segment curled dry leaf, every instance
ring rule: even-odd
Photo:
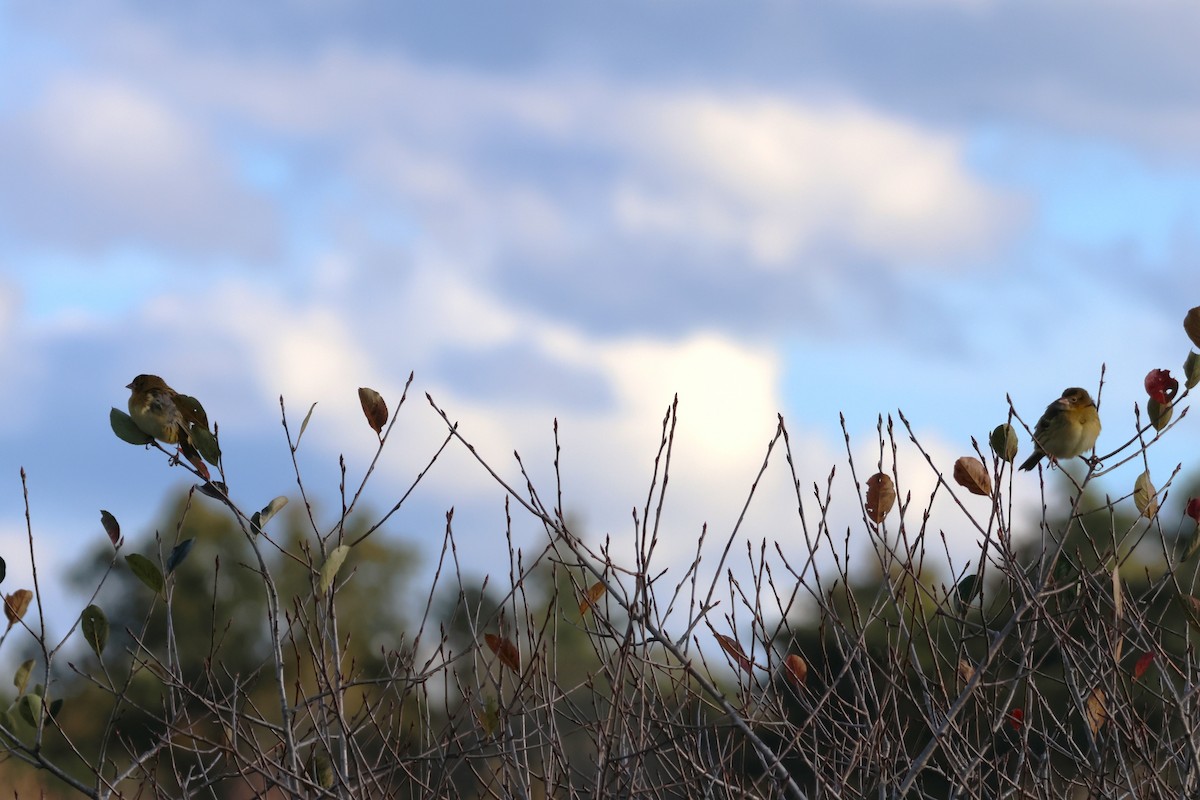
[[[1149,476],[1149,472],[1145,471],[1135,480],[1134,495],[1134,501],[1137,508],[1148,520],[1152,520],[1156,515],[1158,508],[1158,504],[1156,496],[1156,490]]]
[[[1085,709],[1088,725],[1093,735],[1097,733],[1105,723],[1108,717],[1105,692],[1102,688],[1097,687],[1092,690],[1087,699]]]
[[[589,612],[606,592],[606,587],[603,582],[597,581],[587,590],[582,599],[579,606],[579,612],[581,616]]]
[[[964,456],[958,459],[954,464],[953,477],[957,483],[975,494],[990,497],[992,493],[991,483],[985,467],[977,458]]]
[[[957,674],[964,684],[969,683],[974,676],[975,672],[974,668],[969,662],[964,659],[959,659],[957,666]]]
[[[808,673],[808,666],[803,657],[797,654],[790,654],[784,659],[784,664],[791,679],[798,685],[805,685]]]
[[[5,614],[10,628],[22,619],[28,609],[33,596],[31,591],[26,589],[19,589],[5,596]]]
[[[894,483],[890,476],[880,472],[867,479],[866,510],[869,519],[876,523],[881,523],[892,508],[896,499],[896,492]]]
[[[718,633],[716,637],[721,647],[738,665],[742,669],[748,673],[751,673],[753,669],[753,664],[746,655],[738,642],[734,638]]]
[[[1136,661],[1132,672],[1132,676],[1134,680],[1140,679],[1151,665],[1154,659],[1154,652],[1148,652],[1142,654]]]
[[[994,428],[989,437],[989,444],[994,453],[1004,461],[1013,462],[1018,451],[1018,439],[1016,431],[1010,424],[1004,423]]]
[[[520,672],[520,656],[517,647],[510,641],[497,635],[486,633],[485,638],[486,644],[505,666],[515,672]]]
[[[360,402],[365,416],[369,424],[376,433],[380,435],[388,419],[388,411],[386,403],[380,394],[373,389],[362,387],[358,391]]]
[[[1200,348],[1200,306],[1190,309],[1186,314],[1183,325],[1185,331],[1193,344]]]

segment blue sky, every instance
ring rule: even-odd
[[[1197,210],[1200,202],[1200,56],[1193,43],[1200,10],[1179,2],[998,2],[991,0],[849,0],[839,3],[204,3],[195,7],[118,1],[0,4],[0,359],[8,379],[0,389],[1,542],[14,589],[27,576],[18,467],[28,468],[38,548],[51,575],[102,534],[97,510],[109,508],[134,536],[152,522],[166,493],[186,476],[112,437],[106,417],[135,373],[154,372],[202,400],[220,426],[232,487],[248,509],[295,489],[277,415],[282,394],[295,421],[318,402],[301,458],[315,495],[334,507],[338,454],[361,472],[373,447],[354,390],[372,385],[394,403],[410,370],[417,376],[394,451],[385,458],[370,499],[384,509],[440,440],[439,421],[422,399],[428,391],[510,478],[516,448],[542,479],[550,475],[552,420],[562,431],[567,502],[592,537],[629,538],[629,508],[643,503],[663,411],[678,392],[682,417],[664,563],[689,559],[701,523],[728,532],[760,463],[778,411],[789,421],[805,487],[846,460],[837,414],[845,413],[861,477],[869,473],[875,417],[901,408],[945,469],[1007,414],[1006,393],[1029,423],[1068,385],[1094,386],[1107,363],[1102,448],[1127,438],[1147,370],[1179,367],[1188,350],[1179,321],[1200,299]],[[462,452],[433,471],[390,535],[437,542],[447,507],[455,506],[469,569],[485,572],[502,553],[502,497]],[[743,535],[785,540],[798,534],[780,461]],[[1188,419],[1152,458],[1156,476],[1191,457],[1196,425]],[[951,510],[939,512],[957,571],[979,548]],[[906,446],[899,454],[916,498],[933,490],[929,468]],[[835,515],[853,525],[857,504],[844,492]],[[1119,493],[1137,476],[1133,466],[1108,478]],[[1017,492],[1031,502],[1037,478],[1020,476]]]

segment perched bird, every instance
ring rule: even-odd
[[[1019,468],[1023,470],[1032,470],[1044,456],[1049,455],[1052,461],[1077,457],[1093,448],[1101,429],[1101,423],[1093,400],[1085,389],[1073,387],[1065,390],[1060,398],[1051,403],[1037,423],[1033,432],[1034,452]]]
[[[142,432],[164,443],[177,445],[184,456],[195,465],[202,474],[207,474],[200,456],[214,464],[219,456],[215,439],[208,430],[207,414],[196,399],[176,392],[158,375],[140,374],[127,386],[131,391],[128,406],[131,419]]]

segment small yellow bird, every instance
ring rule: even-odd
[[[1073,387],[1065,390],[1060,398],[1051,403],[1037,423],[1033,432],[1034,450],[1030,457],[1019,467],[1023,470],[1032,470],[1044,456],[1049,455],[1052,461],[1074,458],[1093,448],[1101,430],[1101,423],[1093,400],[1085,389]]]
[[[196,399],[176,392],[158,375],[140,374],[127,386],[131,391],[128,406],[131,419],[141,431],[164,443],[177,445],[185,457],[195,465],[202,474],[206,474],[200,455],[214,464],[219,456],[214,438],[208,430],[207,414]]]

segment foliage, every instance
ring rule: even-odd
[[[1178,499],[1176,474],[1152,475],[1152,447],[1185,420],[1187,395],[1200,378],[1194,353],[1184,364],[1185,387],[1160,368],[1146,375],[1146,416],[1135,406],[1129,440],[1112,452],[1041,469],[1042,511],[1034,532],[1014,508],[1014,462],[1019,430],[1032,431],[1013,407],[1006,420],[980,420],[990,446],[941,465],[922,448],[905,416],[878,420],[878,460],[861,476],[846,438],[859,518],[844,533],[832,524],[833,473],[808,496],[797,473],[787,427],[781,417],[761,468],[784,464],[797,506],[796,534],[787,542],[746,542],[747,567],[734,572],[730,558],[745,516],[720,537],[700,531],[692,564],[663,570],[657,559],[677,420],[675,403],[665,414],[649,493],[636,514],[631,552],[589,542],[564,510],[560,485],[549,507],[519,461],[523,491],[506,481],[430,397],[446,437],[388,511],[372,514],[360,501],[407,399],[412,378],[392,410],[378,391],[357,393],[378,451],[352,492],[343,478],[341,508],[322,524],[295,457],[316,407],[310,407],[294,437],[281,402],[299,492],[247,510],[232,500],[218,441],[208,448],[220,479],[136,433],[120,410],[110,416],[118,439],[158,449],[199,481],[168,505],[155,536],[128,544],[114,515],[103,511],[95,549],[72,578],[91,597],[62,641],[47,640],[37,587],[6,593],[4,646],[29,648],[0,719],[0,781],[17,791],[93,797],[626,797],[1193,797],[1200,789],[1200,726],[1191,710],[1200,562],[1200,484]],[[387,531],[422,478],[450,445],[464,447],[506,492],[508,564],[478,581],[459,572],[452,510],[422,608],[400,613],[415,555]],[[972,570],[941,577],[923,565],[947,538],[928,523],[937,496],[950,497],[980,545]],[[898,440],[906,435],[924,455],[938,486],[922,508],[895,466]],[[539,527],[545,536],[532,554],[513,547],[513,516]],[[1128,464],[1136,474],[1116,498],[1099,491],[1097,480]],[[850,539],[873,555],[872,570],[849,572]],[[1184,330],[1200,346],[1200,309],[1192,309]]]

